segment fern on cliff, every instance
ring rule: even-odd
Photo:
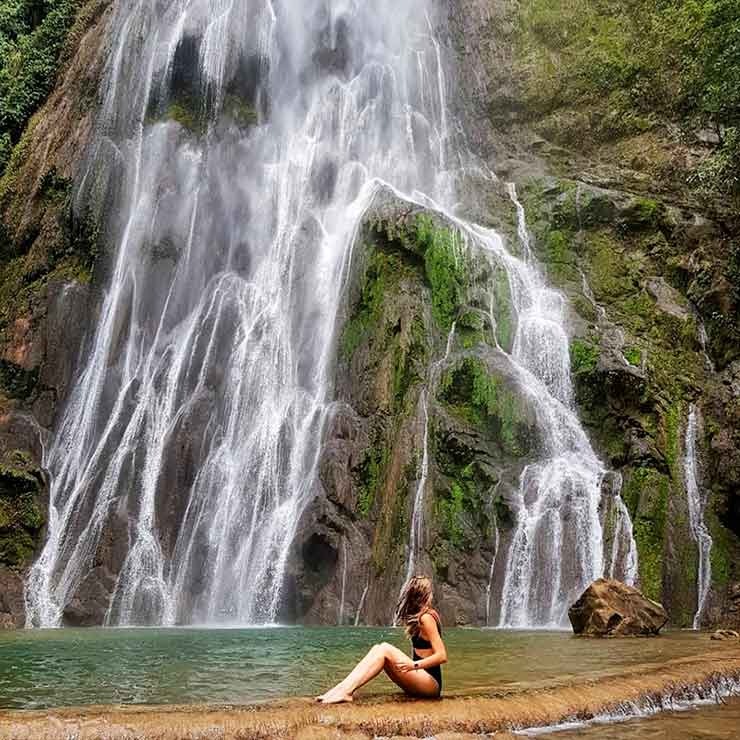
[[[0,175],[4,170],[13,146],[17,143],[29,119],[44,101],[54,86],[58,70],[59,61],[68,32],[74,21],[79,5],[79,0],[0,0]]]

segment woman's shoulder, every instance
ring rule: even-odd
[[[431,608],[425,610],[419,619],[422,620],[427,616],[432,617],[440,630],[442,625],[441,618],[439,614],[435,609]]]

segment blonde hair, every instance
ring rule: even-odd
[[[407,636],[412,637],[419,634],[421,617],[430,610],[433,595],[431,578],[422,575],[418,575],[411,578],[402,591],[396,610],[396,621],[405,625]]]

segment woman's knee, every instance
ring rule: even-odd
[[[392,648],[390,644],[386,642],[378,643],[374,645],[372,649],[375,653],[380,654],[387,656]]]

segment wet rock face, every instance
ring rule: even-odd
[[[668,621],[668,616],[662,605],[648,599],[636,589],[614,580],[599,579],[588,587],[582,596],[569,610],[568,614],[575,634],[594,637],[617,636],[656,636]]]
[[[97,253],[96,237],[86,214],[72,210],[74,178],[82,162],[95,115],[95,96],[104,61],[103,40],[109,0],[88,0],[82,4],[71,37],[71,57],[59,76],[57,86],[30,124],[7,167],[0,189],[0,625],[21,627],[24,623],[23,577],[43,539],[48,493],[47,478],[41,469],[42,449],[59,407],[74,383],[77,359],[95,309],[92,270]]]
[[[48,484],[43,471],[34,464],[29,454],[17,450],[0,456],[0,628],[22,627],[25,621],[23,589],[23,575],[35,552],[41,543],[46,519],[46,504],[48,497]]]
[[[420,481],[426,439],[429,469],[423,500],[423,522],[415,568],[434,577],[436,602],[446,624],[484,624],[487,591],[495,545],[494,522],[507,532],[513,524],[507,502],[526,458],[540,444],[534,416],[513,382],[505,355],[496,349],[488,314],[475,308],[476,296],[462,288],[482,277],[483,266],[465,256],[448,261],[452,227],[444,218],[381,193],[367,216],[355,245],[354,271],[347,288],[345,312],[339,328],[336,379],[336,410],[325,431],[320,467],[323,490],[303,516],[294,548],[287,617],[309,622],[389,624],[405,574],[414,502]],[[490,390],[489,404],[477,397],[474,388]]]

